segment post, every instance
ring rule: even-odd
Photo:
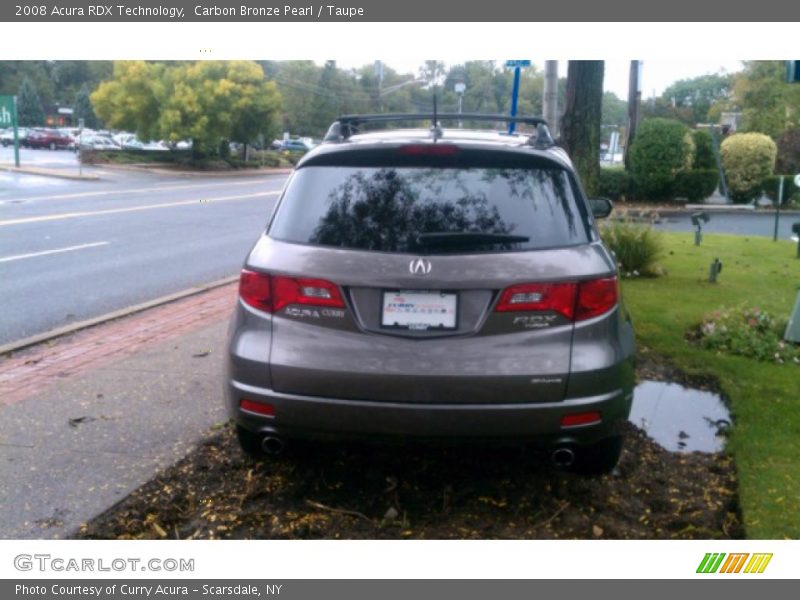
[[[543,108],[543,117],[548,124],[551,134],[555,140],[558,136],[558,61],[550,60],[546,60],[544,71]]]
[[[783,198],[784,184],[784,176],[780,176],[780,180],[778,194],[776,203],[776,207],[774,227],[773,241],[777,241],[778,237],[779,224],[780,216],[780,210]]]
[[[624,164],[626,169],[630,169],[630,148],[634,140],[639,120],[639,113],[641,98],[641,84],[640,77],[641,61],[635,60],[630,61],[629,79],[628,108],[628,124],[626,136],[624,159]]]
[[[521,70],[520,66],[515,66],[511,103],[511,107],[510,116],[515,117],[517,113],[517,106],[519,90]],[[508,133],[513,134],[515,130],[515,122],[510,120],[509,125]]]
[[[17,96],[13,96],[13,113],[12,117],[13,121],[14,152],[15,167],[19,168],[20,164],[19,146],[18,121]]]

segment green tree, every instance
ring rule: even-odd
[[[800,126],[800,85],[785,83],[785,66],[783,61],[750,61],[745,63],[745,70],[737,76],[734,83],[734,100],[742,112],[742,124],[741,131],[765,133],[775,139],[779,138],[784,131]]]
[[[672,106],[677,109],[685,108],[690,110],[684,111],[678,111],[678,115],[684,115],[689,125],[709,122],[709,110],[716,102],[727,99],[732,90],[732,74],[707,74],[698,77],[680,80],[667,87],[661,97],[667,106]]]
[[[569,61],[567,79],[565,110],[561,126],[561,142],[571,157],[588,193],[593,195],[599,188],[600,169],[599,156],[601,133],[601,116],[603,92],[604,66],[603,61]]]
[[[90,129],[97,129],[101,126],[93,109],[90,99],[90,93],[88,84],[84,84],[76,94],[73,106],[73,119],[76,126],[82,118],[84,122],[84,126]]]
[[[111,127],[134,130],[142,140],[163,139],[173,142],[191,138],[195,155],[212,154],[224,139],[248,143],[260,135],[273,135],[280,97],[274,82],[266,82],[261,65],[247,61],[204,61],[174,64],[123,61],[114,64],[114,78],[100,85],[90,98],[97,114]]]
[[[603,93],[602,104],[602,124],[607,126],[626,127],[628,116],[627,113],[627,102],[619,98],[612,91],[607,91]]]
[[[33,82],[30,79],[26,78],[23,80],[18,93],[18,125],[26,127],[44,126],[45,121],[45,115],[39,95]]]

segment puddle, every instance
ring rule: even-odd
[[[686,452],[696,451],[705,452],[718,452],[723,450],[725,439],[722,434],[731,424],[730,414],[719,395],[710,392],[684,387],[678,384],[658,381],[645,380],[635,387],[633,404],[629,420],[641,428],[655,441],[669,451]]]

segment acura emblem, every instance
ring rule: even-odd
[[[415,274],[429,274],[431,270],[432,266],[430,262],[421,258],[411,261],[409,265],[409,269],[410,273]]]

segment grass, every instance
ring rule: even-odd
[[[727,448],[734,456],[738,472],[742,513],[747,537],[757,539],[800,539],[800,369],[795,365],[779,365],[715,353],[690,344],[685,339],[686,330],[699,322],[704,314],[717,308],[747,303],[767,310],[779,317],[789,317],[800,283],[800,260],[795,258],[796,245],[787,241],[772,242],[769,238],[714,235],[706,235],[700,247],[694,247],[692,234],[664,234],[666,253],[661,262],[669,275],[656,279],[636,279],[623,281],[624,300],[634,320],[640,352],[653,351],[688,373],[715,376],[730,404],[735,423]],[[709,264],[718,257],[724,266],[717,284],[707,283]]]

